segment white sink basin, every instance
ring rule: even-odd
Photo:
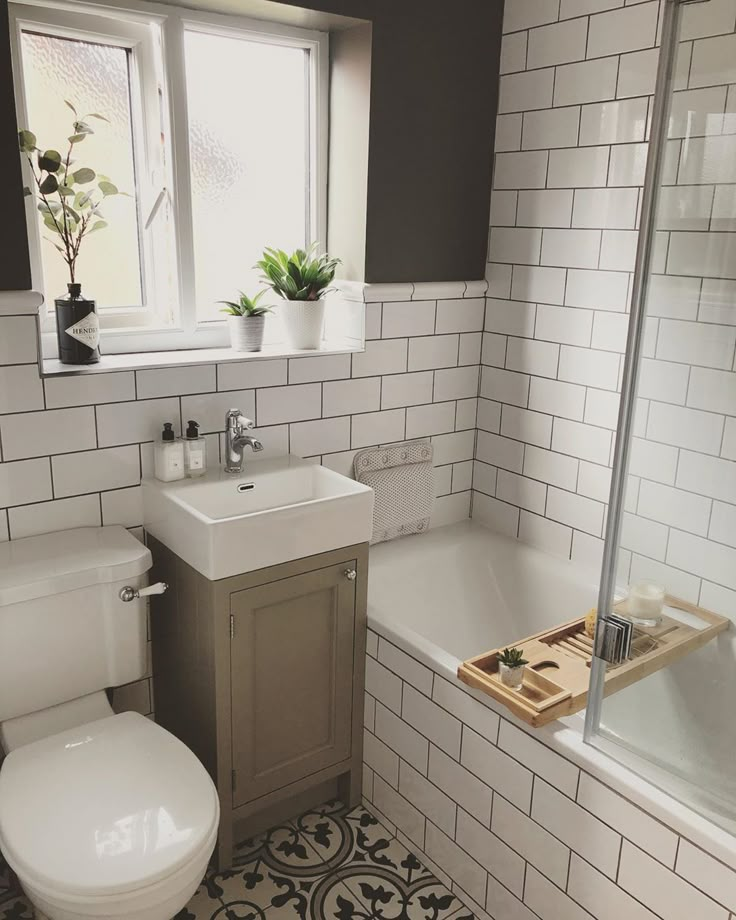
[[[144,525],[147,531],[207,578],[215,580],[358,543],[369,541],[372,533],[373,494],[371,489],[324,467],[290,456],[250,462],[242,474],[234,475],[215,470],[198,479],[189,479],[168,483],[151,480],[143,481]]]

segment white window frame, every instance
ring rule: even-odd
[[[83,37],[130,48],[133,90],[131,109],[136,155],[144,154],[145,162],[137,174],[139,219],[141,229],[159,192],[165,188],[172,208],[177,280],[173,294],[177,307],[172,324],[150,322],[160,315],[159,306],[150,302],[153,287],[146,274],[144,253],[147,243],[144,231],[141,268],[147,324],[140,324],[141,307],[101,310],[101,350],[108,354],[223,347],[229,343],[226,321],[198,322],[196,314],[189,149],[184,41],[185,31],[190,30],[298,47],[309,51],[309,173],[307,242],[325,242],[327,198],[329,40],[327,33],[248,18],[197,11],[141,0],[104,0],[100,3],[69,0],[23,0],[10,4],[11,40],[18,120],[24,126],[29,124],[23,83],[21,32],[30,27],[67,37]],[[27,216],[33,286],[42,291],[41,240],[34,198],[29,198]],[[56,343],[53,306],[45,305],[41,317],[44,357],[55,357]],[[155,28],[160,29],[164,111],[162,117],[157,95],[158,73]],[[152,161],[163,119],[167,143],[167,167]],[[30,169],[24,162],[24,183],[30,184]]]

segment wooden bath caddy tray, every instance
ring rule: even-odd
[[[536,727],[579,711],[586,706],[593,646],[593,640],[585,634],[585,616],[513,643],[530,663],[525,670],[523,686],[520,690],[512,690],[501,683],[498,673],[497,649],[465,661],[458,667],[458,677],[467,684],[488,694],[505,705],[519,718]],[[646,677],[706,644],[730,625],[729,619],[667,595],[665,602],[665,613],[659,626],[648,629],[634,627],[631,658],[618,665],[608,665],[605,680],[604,695],[612,694]],[[620,614],[626,614],[626,601],[613,608]]]

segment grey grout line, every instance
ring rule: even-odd
[[[599,872],[601,871],[589,860],[585,858],[585,857],[578,853],[569,846],[560,840],[560,843],[567,849],[568,853],[568,874],[566,883],[564,888],[561,887],[555,882],[543,873],[540,869],[535,866],[532,867],[559,891],[566,894],[569,882],[569,875],[572,857],[573,853],[582,861],[587,863],[592,868]],[[493,834],[494,838],[495,837],[499,840],[507,847],[523,860],[524,864],[524,880],[523,887],[525,890],[526,884],[526,870],[527,866],[531,864],[526,858],[507,843],[503,838],[497,837],[498,836],[491,831],[489,832]],[[473,855],[471,854],[456,840],[451,841],[472,861],[478,865],[477,861]],[[623,841],[623,835],[613,829],[615,834],[616,833],[619,838],[620,842],[619,847],[619,855],[620,853]],[[415,808],[410,801],[406,799],[403,795],[397,791],[397,794],[403,799],[408,802],[408,804]],[[620,889],[623,891],[634,900],[638,900],[634,896],[629,893],[626,889]],[[542,827],[548,834],[549,832],[551,836],[555,837],[555,835],[550,832],[548,828],[544,828],[543,824],[538,826]],[[507,887],[495,876],[493,876],[495,880],[505,888]],[[481,866],[490,876],[492,873],[488,871],[485,867]],[[494,798],[498,794],[495,789],[493,791]],[[609,881],[611,877],[603,873],[607,879],[608,877]],[[672,872],[673,870],[665,866],[668,870]],[[432,822],[428,818],[425,820]],[[508,803],[515,807],[512,803]],[[530,820],[535,821],[531,817]],[[499,797],[504,798],[503,795]],[[513,891],[509,893],[514,894]],[[459,805],[458,808],[462,808]],[[472,814],[470,817],[473,818]],[[663,866],[664,864],[659,863]],[[505,890],[509,890],[508,888]],[[571,900],[575,900],[571,898]],[[467,812],[464,813],[468,814]]]

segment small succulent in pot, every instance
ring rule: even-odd
[[[290,255],[280,249],[266,248],[262,259],[255,264],[262,272],[262,280],[283,300],[278,309],[283,319],[287,338],[291,346],[296,349],[318,349],[321,343],[324,320],[325,299],[340,261],[325,254],[317,255],[317,243],[305,250],[297,249]]]
[[[522,688],[524,672],[528,661],[523,658],[523,649],[515,647],[507,647],[502,652],[498,653],[497,658],[499,669],[499,675],[502,683],[511,689],[518,690]]]
[[[266,315],[272,311],[271,307],[259,304],[261,298],[268,292],[264,289],[254,296],[250,297],[241,291],[238,301],[219,301],[225,305],[222,311],[227,314],[232,348],[237,351],[255,352],[262,350]]]

